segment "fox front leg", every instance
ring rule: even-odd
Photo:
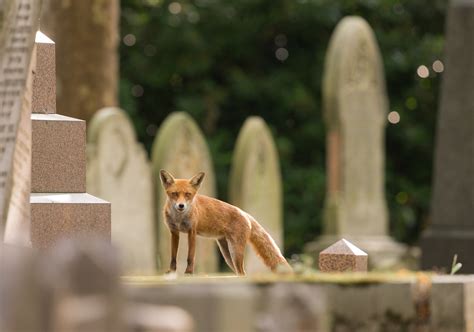
[[[193,274],[194,268],[195,255],[196,239],[196,234],[197,233],[192,230],[188,233],[188,250],[187,267],[185,271],[186,274]]]
[[[171,232],[171,254],[170,267],[168,272],[166,273],[171,273],[176,271],[177,261],[177,254],[179,243],[179,232]]]

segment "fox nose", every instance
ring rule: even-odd
[[[178,208],[180,209],[184,209],[185,205],[183,203],[179,203],[181,204],[178,204]]]

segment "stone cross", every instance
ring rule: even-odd
[[[319,253],[319,269],[323,272],[367,272],[368,256],[367,254],[345,239],[342,239]]]
[[[120,250],[125,274],[152,274],[156,272],[154,221],[155,212],[154,208],[153,183],[150,164],[145,149],[137,140],[134,128],[130,120],[124,111],[118,108],[105,108],[98,111],[93,117],[89,127],[88,136],[88,148],[87,186],[90,193],[104,198],[112,203],[112,241]]]
[[[461,273],[474,273],[474,259],[472,252],[474,245],[474,83],[474,0],[452,0],[450,4],[447,18],[445,52],[445,69],[442,80],[440,105],[436,136],[433,190],[431,209],[431,224],[423,235],[421,243],[422,251],[422,267],[428,269],[434,267],[450,269],[455,253],[463,265]]]
[[[331,38],[325,64],[323,80],[323,109],[327,132],[327,181],[324,214],[324,226],[323,237],[308,247],[312,251],[319,252],[328,245],[335,242],[337,238],[346,237],[368,252],[372,256],[371,263],[379,267],[388,267],[396,264],[403,253],[403,248],[388,237],[388,220],[384,186],[384,132],[388,107],[382,59],[373,31],[364,19],[353,16],[344,18],[337,26]]]
[[[177,178],[190,178],[202,170],[206,175],[199,191],[200,194],[215,197],[215,177],[209,150],[206,142],[198,126],[188,114],[183,112],[177,112],[169,115],[160,127],[152,148],[152,165],[156,189],[157,237],[158,244],[157,248],[160,271],[165,271],[169,268],[171,248],[170,233],[163,219],[163,210],[166,199],[159,177],[159,171],[164,168]],[[196,272],[217,272],[217,247],[214,240],[198,237],[196,248]],[[181,232],[177,261],[177,272],[183,272],[186,266],[187,256],[187,235]]]
[[[283,251],[283,234],[282,187],[278,153],[270,131],[263,119],[259,117],[250,117],[245,122],[239,134],[233,156],[229,185],[229,199],[232,204],[239,207],[254,217],[269,233]],[[269,271],[252,250],[248,248],[245,259],[247,273]]]

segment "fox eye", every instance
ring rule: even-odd
[[[187,192],[186,194],[185,192],[185,196],[187,199],[191,198],[192,194]]]
[[[177,192],[172,192],[171,195],[172,197],[177,198],[179,196]]]

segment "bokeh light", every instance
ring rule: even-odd
[[[136,43],[136,39],[135,35],[131,34],[128,34],[123,37],[123,41],[126,46],[132,46]]]
[[[438,60],[437,60],[433,62],[432,67],[434,71],[438,73],[442,73],[444,70],[444,65],[442,61]]]
[[[287,43],[287,39],[286,35],[282,34],[280,34],[276,36],[274,40],[276,46],[281,47],[285,47]]]
[[[400,122],[400,116],[398,112],[397,111],[393,111],[389,113],[387,119],[388,117],[388,121],[392,124],[396,124]]]
[[[134,85],[131,89],[131,92],[134,97],[139,97],[143,96],[144,90],[142,86],[137,84],[138,85]]]
[[[418,67],[417,72],[418,76],[421,78],[425,78],[429,77],[429,70],[427,66],[423,65],[422,65]]]
[[[168,9],[170,13],[176,15],[180,13],[182,9],[182,7],[180,3],[176,2],[173,2],[169,4]]]
[[[288,50],[285,48],[281,48],[283,47],[276,49],[275,55],[278,60],[283,62],[284,61],[288,58],[289,54]]]

